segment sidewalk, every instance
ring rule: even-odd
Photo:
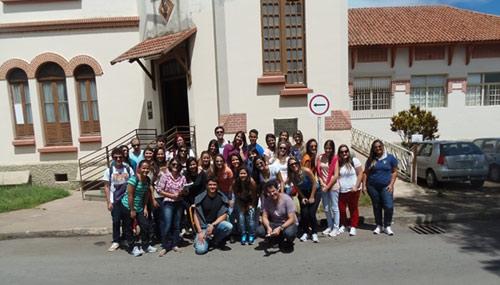
[[[398,181],[395,187],[395,205],[394,222],[410,224],[425,222],[455,221],[473,219],[488,219],[500,217],[500,184],[487,182],[481,190],[472,189],[468,184],[452,184],[437,191],[424,188],[416,185]],[[82,200],[81,192],[73,191],[71,196],[44,204],[32,209],[21,210],[0,214],[0,240],[20,238],[47,237],[57,237],[103,235],[111,234],[111,217],[103,201],[90,201]],[[372,207],[361,207],[360,212],[361,220],[368,224],[374,224]]]

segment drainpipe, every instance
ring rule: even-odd
[[[212,0],[212,7],[213,29],[214,45],[215,65],[216,84],[217,104],[217,125],[219,124],[220,112],[221,107],[220,104],[220,99],[219,95],[220,90],[219,81],[219,71],[218,54],[217,35],[216,14],[215,12],[216,6],[215,0]]]

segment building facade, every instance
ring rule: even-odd
[[[409,109],[412,104],[432,112],[439,120],[439,134],[441,139],[471,139],[482,137],[498,136],[497,124],[500,120],[500,17],[444,6],[420,6],[412,7],[364,8],[349,10],[349,38],[350,54],[349,59],[350,107],[353,127],[375,135],[389,141],[400,141],[399,135],[390,131],[390,118],[400,111]]]

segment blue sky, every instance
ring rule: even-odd
[[[492,14],[500,15],[500,0],[348,0],[349,8],[366,7],[396,6],[421,5],[443,4],[477,11]]]

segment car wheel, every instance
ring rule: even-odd
[[[490,167],[490,169],[489,176],[491,180],[496,182],[500,181],[500,167],[496,165],[494,165]]]
[[[481,188],[484,184],[485,181],[483,180],[471,180],[471,185],[475,188]]]
[[[438,186],[438,182],[435,173],[434,174],[433,170],[428,170],[426,173],[426,178],[425,176],[426,183],[429,188],[434,188]]]

